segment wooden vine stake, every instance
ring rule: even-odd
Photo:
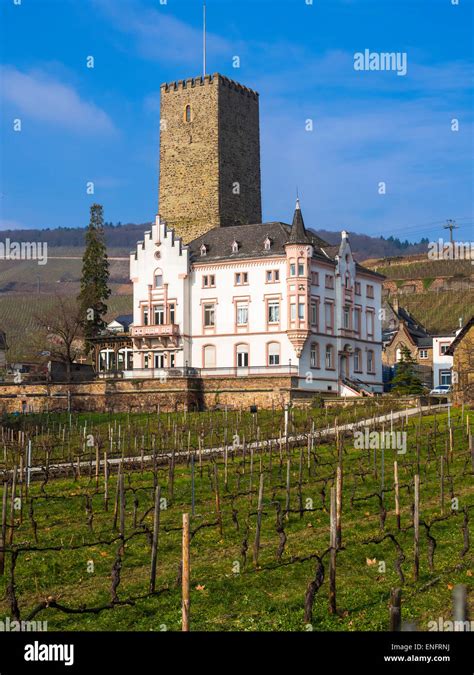
[[[414,478],[414,552],[414,580],[418,582],[419,572],[419,542],[420,508],[420,478],[417,473]]]
[[[254,546],[253,556],[254,560],[254,564],[257,568],[258,564],[258,561],[260,545],[260,539],[262,518],[263,504],[264,478],[264,474],[262,472],[260,475],[258,502],[257,518],[255,539]]]
[[[390,631],[401,631],[401,599],[402,593],[400,588],[396,588],[391,590],[390,609]]]
[[[182,519],[183,526],[182,531],[182,631],[187,632],[191,629],[189,627],[190,619],[190,539],[189,518],[189,514],[183,514]]]
[[[394,460],[394,482],[395,504],[395,509],[397,528],[399,531],[401,526],[400,505],[399,479],[398,470],[398,462]]]
[[[151,559],[150,582],[150,593],[155,593],[157,557],[158,540],[160,521],[160,515],[161,493],[160,486],[157,486],[155,493],[154,515],[153,528],[152,551]]]
[[[336,567],[337,545],[337,516],[336,493],[336,488],[332,486],[330,497],[330,559],[329,582],[329,612],[335,615],[336,611]]]
[[[7,516],[8,482],[4,481],[3,486],[2,511],[1,527],[0,536],[0,575],[4,575],[5,553],[4,549],[6,542]]]

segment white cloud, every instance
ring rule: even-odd
[[[116,130],[111,120],[105,112],[93,103],[83,100],[73,87],[63,83],[40,70],[33,70],[29,72],[22,72],[12,66],[0,66],[0,74],[2,97],[12,105],[13,113],[44,122],[56,124],[81,133],[112,133]]]

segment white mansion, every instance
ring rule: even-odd
[[[186,245],[157,217],[156,222],[131,256],[131,279],[133,283],[134,312],[132,328],[134,377],[143,369],[145,376],[161,377],[167,369],[199,369],[202,375],[237,375],[283,373],[298,374],[301,388],[352,394],[363,388],[382,392],[381,332],[380,311],[382,278],[354,262],[347,234],[343,232],[339,250],[333,258],[328,247],[317,237],[306,231],[300,207],[297,203],[292,226],[279,222],[215,228]]]

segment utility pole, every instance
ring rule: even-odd
[[[445,225],[443,229],[449,229],[450,231],[450,243],[453,244],[453,230],[455,229],[459,229],[458,227],[453,220],[449,219],[448,221],[447,219],[447,225]]]
[[[203,0],[203,77],[207,76],[206,75],[207,64],[206,63],[206,2],[207,1]]]

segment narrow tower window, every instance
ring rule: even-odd
[[[186,122],[190,122],[191,120],[191,107],[189,104],[186,106],[185,113],[185,120]]]

